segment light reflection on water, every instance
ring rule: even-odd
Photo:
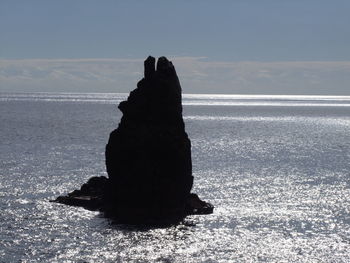
[[[184,107],[186,127],[192,142],[192,152],[195,183],[194,191],[202,198],[212,202],[216,208],[213,215],[187,217],[187,224],[163,228],[137,228],[130,226],[116,225],[94,212],[47,202],[60,194],[64,194],[78,187],[91,176],[105,175],[104,158],[104,148],[109,133],[119,122],[120,114],[112,103],[97,101],[90,93],[85,101],[76,102],[76,98],[52,101],[27,99],[23,101],[9,99],[0,101],[0,121],[7,124],[0,127],[1,178],[0,185],[0,262],[257,262],[350,262],[350,256],[350,149],[350,107],[295,106],[291,107],[263,106],[264,101],[256,101],[262,106],[219,106],[220,100],[209,106],[189,104]]]

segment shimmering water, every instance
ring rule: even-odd
[[[184,95],[184,115],[187,131],[192,141],[193,170],[195,179],[194,190],[200,197],[213,203],[216,208],[213,215],[187,217],[189,224],[157,229],[136,229],[131,226],[115,225],[95,212],[48,202],[59,195],[68,193],[79,186],[92,176],[106,175],[104,163],[104,149],[110,131],[116,127],[121,116],[115,105],[127,96],[126,94],[51,94],[41,93],[11,94],[1,93],[0,98],[0,207],[0,262],[350,262],[350,97],[337,97]]]

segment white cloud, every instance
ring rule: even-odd
[[[336,61],[332,62],[312,61],[280,62],[230,62],[210,61],[202,57],[173,57],[172,60],[176,68],[185,93],[228,93],[251,94],[321,94],[350,95],[350,61]],[[0,91],[6,92],[10,91],[21,92],[41,91],[70,92],[128,92],[136,87],[137,81],[142,78],[143,70],[143,59],[28,59],[24,60],[0,60]]]

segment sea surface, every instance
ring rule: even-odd
[[[104,160],[104,149],[110,132],[116,128],[121,117],[116,105],[126,98],[128,94],[11,93],[0,93],[0,262],[217,262],[350,262],[350,97],[298,96],[183,95],[185,127],[192,142],[193,174],[195,179],[193,192],[198,193],[201,198],[216,205],[212,215],[187,217],[183,224],[166,228],[137,228],[132,226],[115,224],[98,213],[54,203],[48,201],[78,188],[92,176],[106,176]]]

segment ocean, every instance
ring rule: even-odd
[[[186,128],[192,143],[192,153],[194,184],[193,192],[215,205],[214,214],[188,216],[183,224],[164,228],[137,228],[133,226],[115,224],[98,213],[75,207],[66,206],[48,201],[78,188],[92,176],[106,176],[104,150],[110,132],[118,126],[121,114],[116,105],[126,98],[127,94],[12,93],[11,93],[0,93],[0,262],[226,262],[350,262],[350,97],[314,96],[193,95],[183,95],[183,111]]]

